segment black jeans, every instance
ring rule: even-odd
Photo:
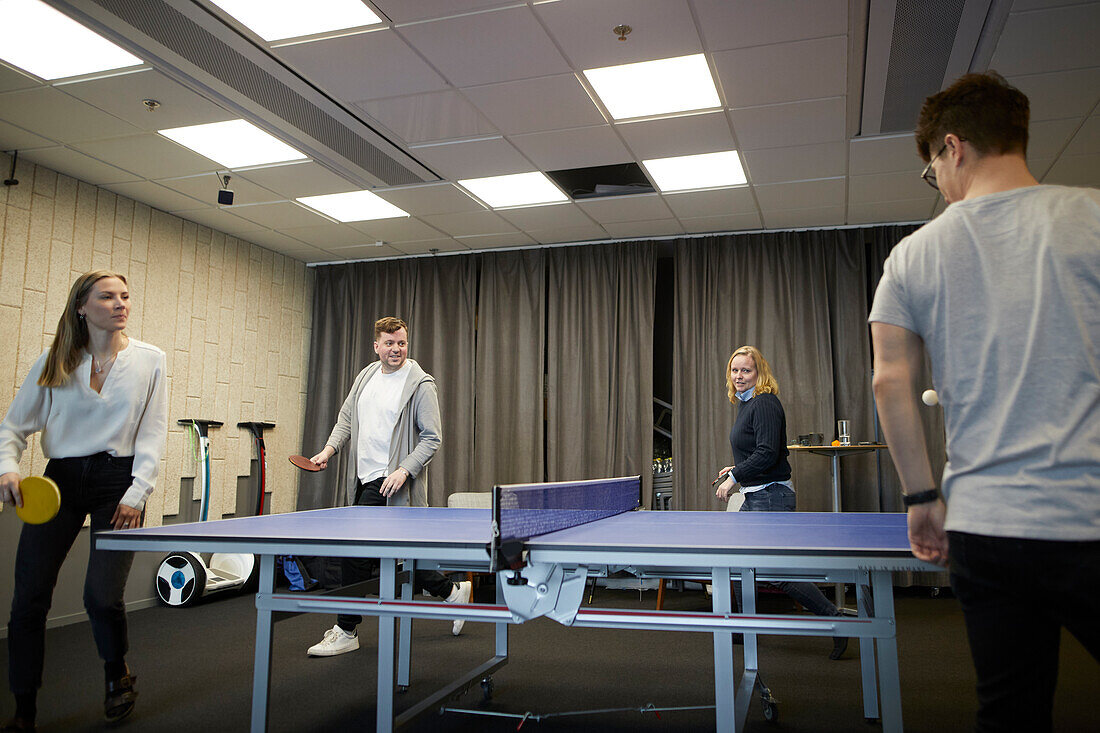
[[[432,595],[446,599],[454,588],[454,583],[437,571],[417,570],[414,575],[414,591],[421,588]],[[376,573],[378,560],[355,558],[342,558],[342,568],[343,584],[348,585],[372,578]],[[380,494],[380,489],[385,477],[380,477],[365,484],[357,482],[356,497],[355,504],[361,506],[387,506],[387,499]],[[337,620],[340,627],[346,631],[352,631],[362,620],[361,615],[339,614]]]
[[[834,604],[828,600],[817,586],[809,581],[768,582],[818,616],[837,616],[841,613]],[[740,511],[795,511],[796,499],[793,489],[780,484],[771,484],[762,489],[745,494],[745,499]],[[741,583],[735,585],[736,600],[739,609],[743,608]]]
[[[133,457],[115,458],[103,452],[92,456],[49,460],[44,473],[59,485],[61,497],[60,509],[55,519],[40,525],[24,524],[19,539],[15,567],[15,585],[9,627],[9,687],[14,694],[30,694],[42,686],[46,620],[59,570],[87,516],[91,515],[90,541],[96,531],[107,529],[120,500],[132,482]],[[123,595],[133,558],[133,552],[95,550],[94,545],[90,551],[84,587],[84,602],[100,657],[106,662],[122,662],[128,649],[127,623]]]
[[[1071,632],[1095,659],[1100,660],[1100,541],[1070,542],[994,537],[957,532],[948,532],[951,586],[963,609],[972,657],[976,668],[978,704],[976,731],[1050,731],[1062,626]]]

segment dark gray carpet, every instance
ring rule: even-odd
[[[568,710],[655,706],[713,705],[711,636],[705,634],[568,629],[546,620],[510,627],[510,663],[496,674],[491,710],[544,713]],[[138,674],[140,695],[134,717],[120,729],[135,731],[246,731],[249,725],[255,613],[252,596],[217,599],[191,609],[151,608],[131,614],[131,666]],[[332,617],[302,615],[276,623],[270,731],[374,730],[376,625],[363,623],[360,651],[329,659],[307,659],[305,652],[333,622]],[[973,679],[961,617],[954,599],[929,597],[927,590],[898,592],[899,647],[906,731],[942,733],[971,730],[974,710]],[[780,721],[765,723],[756,698],[748,715],[749,731],[875,731],[863,721],[856,645],[837,663],[826,659],[832,643],[825,638],[765,637],[762,643],[762,675],[780,703]],[[39,699],[39,731],[102,731],[102,673],[86,622],[48,631],[45,685]],[[492,654],[492,627],[469,622],[462,637],[451,637],[449,622],[418,621],[414,626],[412,690],[397,699],[399,711]],[[1100,687],[1100,666],[1068,635],[1064,639],[1054,728],[1061,731],[1098,730],[1096,695]],[[522,731],[692,731],[713,729],[713,710],[661,713],[630,712],[528,721]],[[517,720],[429,713],[410,728],[416,731],[516,731]],[[656,594],[605,590],[597,594],[595,605],[652,608]],[[667,607],[682,610],[706,607],[702,592],[669,593]],[[477,708],[482,698],[477,686],[455,705]],[[0,709],[5,718],[12,713],[13,701],[6,695]],[[6,658],[7,640],[0,644]]]

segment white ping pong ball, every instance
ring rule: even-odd
[[[937,392],[933,389],[927,389],[922,394],[921,399],[924,404],[930,406],[934,406],[939,404],[939,400]]]

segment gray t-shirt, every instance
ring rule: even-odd
[[[950,204],[943,214],[900,242],[887,259],[868,320],[899,326],[921,336],[931,359],[934,383],[944,410],[948,458],[942,488],[948,499],[947,529],[996,536],[1065,540],[1100,540],[1100,190],[1034,185]]]

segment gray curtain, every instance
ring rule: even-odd
[[[651,504],[653,440],[652,421],[654,300],[656,257],[653,242],[553,249],[549,255],[546,473],[551,481],[641,474],[643,479],[643,507]]]
[[[480,279],[475,370],[476,374],[474,423],[473,482],[466,488],[470,491],[488,491],[496,484],[538,482],[544,480],[544,393],[546,269],[546,250],[527,250],[482,255],[480,261]]]

